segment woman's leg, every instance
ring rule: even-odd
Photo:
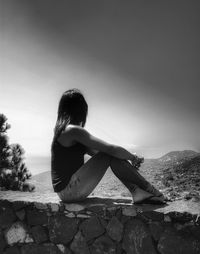
[[[145,190],[148,188],[149,184],[149,183],[145,178],[141,176],[138,172],[128,161],[119,159],[114,157],[113,157],[111,161],[111,165],[110,165],[113,172],[120,180],[125,182],[127,184],[129,183],[130,187],[132,185],[134,189],[134,186],[137,185],[141,188]]]
[[[111,157],[105,153],[99,152],[91,158],[77,171],[73,174],[69,183],[65,189],[59,193],[58,194],[61,199],[65,202],[80,201],[85,199],[94,189],[100,181],[101,180],[110,164]]]
[[[120,179],[121,181],[127,188],[130,192],[132,196],[134,203],[140,202],[150,197],[153,197],[153,194],[149,192],[145,191],[142,189],[138,187],[139,186],[133,183],[127,182],[129,181],[125,181],[122,179]]]
[[[84,200],[94,189],[100,181],[104,175],[108,167],[110,166],[115,175],[119,178],[134,196],[135,195],[136,200],[142,200],[151,196],[159,196],[161,193],[154,188],[153,188],[151,184],[142,177],[133,167],[128,161],[124,160],[118,159],[107,154],[100,152],[95,155],[84,164],[72,177],[69,183],[65,189],[58,194],[61,199],[66,202],[79,201]]]
[[[128,161],[119,159],[114,157],[112,157],[111,164],[111,168],[113,172],[122,182],[129,190],[131,193],[135,202],[138,202],[150,197],[155,196],[160,197],[162,198],[158,200],[160,201],[164,201],[164,197],[161,192],[160,192],[143,177],[138,172]]]

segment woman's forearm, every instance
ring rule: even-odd
[[[136,157],[136,155],[132,153],[131,153],[127,150],[124,148],[120,146],[116,146],[114,144],[111,148],[110,150],[109,148],[108,154],[109,154],[120,159],[129,160],[134,160]]]
[[[90,134],[86,129],[79,127],[75,126],[77,127],[72,126],[70,130],[71,136],[73,141],[76,141],[81,143],[90,149],[100,151],[98,152],[103,152],[120,159],[129,160],[133,160],[138,157],[132,153],[131,153],[124,148],[123,147],[108,143]]]

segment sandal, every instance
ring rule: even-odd
[[[161,205],[166,204],[166,201],[165,201],[163,196],[161,195],[162,196],[157,196],[149,197],[143,200],[134,202],[134,204],[148,204]]]

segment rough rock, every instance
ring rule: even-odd
[[[59,243],[68,244],[73,238],[76,233],[78,228],[77,224],[77,220],[72,218],[71,219],[64,216],[63,216],[57,215],[59,216],[54,216],[50,217],[49,223],[48,228],[49,226],[49,230],[50,240],[54,243]]]
[[[199,245],[200,243],[200,223],[199,210],[197,209],[190,214],[184,213],[184,208],[178,209],[178,214],[176,209],[180,207],[180,203],[174,207],[172,203],[163,207],[158,206],[146,205],[138,206],[123,202],[123,200],[118,201],[98,200],[89,200],[83,204],[67,204],[70,211],[65,210],[65,205],[57,202],[52,209],[49,197],[47,204],[48,210],[43,210],[40,205],[38,210],[36,209],[35,202],[21,202],[17,203],[15,208],[12,200],[16,200],[16,195],[22,195],[15,191],[11,196],[11,202],[5,202],[0,199],[0,218],[6,218],[7,222],[6,226],[0,229],[0,253],[17,253],[19,249],[20,254],[52,253],[67,254],[77,253],[104,254],[110,253],[123,254],[131,254],[135,253],[140,254],[153,254],[157,253],[164,254],[186,254],[184,253],[195,254],[200,253]],[[12,219],[3,217],[6,211],[11,215]],[[29,200],[29,197],[20,196],[24,200]],[[90,207],[94,208],[89,211]],[[70,218],[65,217],[70,215]]]
[[[16,211],[16,214],[18,218],[22,221],[24,220],[25,216],[25,210],[23,209]]]
[[[109,207],[105,210],[109,213],[110,218],[111,217],[115,216],[117,209],[117,207],[115,206],[111,206],[113,207]]]
[[[0,210],[0,228],[4,228],[8,227],[16,220],[16,216],[12,209],[13,208],[10,208],[5,202],[5,205],[1,203]]]
[[[158,245],[158,251],[162,254],[175,254],[173,253],[180,254],[189,254],[187,253],[194,254],[199,254],[200,252],[200,241],[196,240],[197,239],[192,238],[190,234],[181,234],[181,232],[175,231],[174,228],[167,228],[163,233],[160,238]]]
[[[72,242],[70,247],[73,252],[73,253],[78,254],[80,254],[81,251],[81,254],[90,254],[89,249],[86,242],[85,237],[84,238],[80,231],[75,235],[75,236]]]
[[[97,238],[91,246],[90,249],[90,253],[93,254],[116,254],[116,247],[113,241],[107,236],[108,237],[104,236],[100,236],[102,237]]]
[[[26,207],[27,205],[28,207],[28,203],[27,202],[15,200],[15,201],[12,202],[12,206],[15,211],[19,210]]]
[[[77,216],[75,217],[80,218],[90,218],[92,216],[85,214],[77,214]]]
[[[112,217],[112,218],[108,224],[107,227],[107,232],[110,237],[114,240],[118,242],[122,239],[123,227],[122,223],[115,217]]]
[[[98,218],[100,222],[104,229],[105,228],[106,229],[108,223],[104,218],[100,217],[98,217]]]
[[[104,216],[105,214],[105,205],[103,204],[95,204],[97,205],[92,205],[89,207],[88,208],[89,212],[90,210],[91,212],[97,214],[95,215]]]
[[[163,221],[164,217],[164,214],[159,212],[153,211],[146,211],[142,213],[144,217],[145,217],[149,220],[156,221]]]
[[[73,203],[71,204],[64,204],[66,210],[72,212],[78,212],[83,210],[86,208],[84,206],[77,204]]]
[[[50,203],[49,205],[52,212],[58,212],[59,210],[59,205],[54,203]]]
[[[159,222],[155,221],[153,223],[152,221],[149,225],[149,227],[151,234],[152,235],[154,240],[157,241],[159,240],[161,235],[164,230],[164,226]]]
[[[164,217],[164,221],[168,223],[171,223],[172,221],[171,217],[169,215],[165,214]]]
[[[6,244],[4,237],[3,232],[0,231],[0,253],[2,253],[4,248],[5,248]]]
[[[48,240],[48,238],[45,228],[43,226],[37,225],[39,226],[35,226],[31,228],[31,232],[36,243],[40,243],[44,242]]]
[[[141,221],[137,219],[131,219],[126,223],[123,240],[123,249],[129,254],[135,253],[140,254],[156,254],[156,250],[155,249],[149,232],[146,225]]]
[[[72,254],[71,250],[64,245],[62,244],[57,244],[58,249],[59,249],[62,254]]]
[[[96,216],[92,216],[92,217],[86,220],[80,225],[80,229],[85,237],[86,239],[86,241],[88,241],[103,234],[105,231],[105,230]]]
[[[182,213],[173,211],[174,212],[170,212],[166,215],[169,215],[172,221],[175,222],[185,223],[190,221],[194,221],[193,220],[195,216],[191,214],[186,212]]]
[[[53,245],[55,244],[49,243],[45,243],[47,244],[39,245],[35,244],[23,245],[21,249],[21,254],[41,254],[39,253],[44,254],[59,254],[61,253],[57,246]]]
[[[40,225],[47,225],[48,219],[47,214],[44,212],[40,212],[36,210],[28,210],[27,213],[27,218],[28,224],[33,226]]]
[[[18,247],[16,246],[12,246],[14,247],[10,247],[6,249],[5,254],[20,254],[20,251]]]
[[[75,218],[77,216],[72,212],[64,211],[65,216],[69,218]]]
[[[118,243],[116,246],[116,254],[123,254],[121,253],[125,254],[125,252],[123,250],[121,243]]]
[[[37,209],[42,210],[48,210],[48,207],[46,203],[36,202],[34,202],[34,205]]]
[[[33,240],[29,233],[25,224],[21,222],[15,222],[12,226],[5,231],[5,238],[8,245],[12,245],[16,243],[28,243],[33,242]]]
[[[125,208],[122,209],[122,214],[125,216],[133,216],[133,217],[137,215],[137,212],[135,207],[133,206]]]
[[[190,231],[193,236],[200,242],[200,226],[192,226],[191,228],[190,226]]]

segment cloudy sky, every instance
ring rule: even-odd
[[[190,149],[200,151],[200,83],[200,52],[199,17],[200,5],[199,1],[153,1],[114,1],[34,0],[0,0],[1,37],[0,52],[0,111],[6,115],[12,127],[8,133],[10,137],[10,142],[19,142],[26,151],[27,155],[49,155],[51,142],[56,118],[57,108],[60,97],[65,90],[75,87],[81,89],[89,105],[89,113],[86,128],[93,134],[109,142],[126,146],[147,157],[157,157],[171,150]]]

